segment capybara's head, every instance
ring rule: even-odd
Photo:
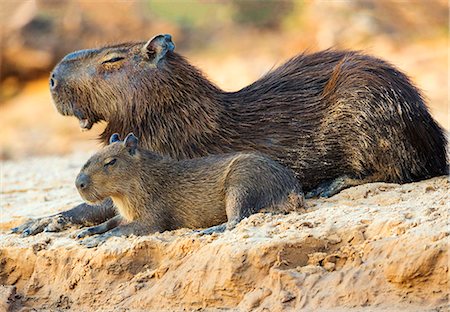
[[[95,154],[85,163],[77,177],[75,184],[82,198],[87,202],[95,205],[109,197],[119,197],[127,192],[127,188],[132,187],[131,181],[137,179],[137,173],[140,169],[141,156],[141,152],[138,148],[138,139],[131,133],[121,142],[118,134],[113,134],[110,139],[110,143]]]
[[[64,115],[72,115],[78,118],[81,128],[87,130],[91,128],[93,124],[101,120],[110,121],[111,116],[121,115],[121,110],[126,109],[133,112],[132,103],[139,103],[143,101],[141,97],[149,97],[154,92],[164,92],[160,90],[161,81],[168,77],[166,62],[176,57],[173,51],[175,47],[169,34],[156,36],[147,42],[128,43],[96,49],[82,50],[71,53],[64,57],[51,73],[49,83],[51,94],[58,111]]]

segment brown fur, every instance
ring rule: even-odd
[[[235,151],[261,151],[293,168],[306,190],[311,190],[323,182],[345,176],[366,181],[408,182],[446,173],[445,140],[442,131],[430,115],[419,92],[406,76],[384,61],[356,52],[330,50],[308,55],[299,55],[239,92],[224,92],[206,79],[204,75],[178,54],[169,49],[155,64],[142,43],[130,43],[98,49],[76,52],[67,56],[53,71],[59,85],[51,90],[56,106],[61,113],[89,120],[89,125],[101,120],[109,122],[101,140],[106,142],[111,134],[116,132],[123,136],[133,131],[145,147],[178,160]],[[109,55],[124,57],[119,62],[101,64]]]
[[[95,122],[106,121],[108,126],[100,138],[105,144],[111,134],[117,132],[123,136],[133,131],[146,148],[177,160],[238,151],[259,151],[292,168],[309,195],[330,196],[349,186],[376,181],[405,183],[448,173],[446,154],[446,139],[442,130],[429,113],[422,96],[406,75],[387,62],[358,52],[328,50],[311,54],[300,54],[248,86],[236,92],[225,92],[212,83],[183,57],[174,52],[170,36],[161,34],[148,42],[127,43],[90,50],[77,51],[66,56],[54,69],[50,82],[53,100],[60,113],[77,117],[88,130]],[[111,213],[111,204],[99,209],[81,205],[58,216],[77,223],[84,223],[82,216],[92,213],[92,219]],[[56,218],[52,217],[20,226],[16,232],[37,233]]]
[[[87,202],[95,204],[111,197],[122,218],[127,224],[127,230],[116,230],[116,234],[139,234],[183,228],[206,228],[227,222],[227,228],[231,229],[243,218],[260,211],[287,212],[300,208],[303,204],[303,193],[292,171],[260,154],[248,153],[233,153],[179,161],[161,157],[150,151],[136,147],[137,141],[133,135],[128,135],[124,142],[120,141],[114,142],[97,152],[82,168],[76,182],[80,194]],[[82,232],[86,234],[98,233],[98,226]]]

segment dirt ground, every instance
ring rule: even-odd
[[[449,182],[446,176],[404,185],[381,183],[363,185],[346,190],[331,198],[308,200],[306,213],[282,215],[258,214],[244,220],[233,231],[211,236],[200,236],[187,228],[143,237],[113,238],[98,248],[86,249],[71,237],[79,229],[72,229],[59,233],[44,233],[25,238],[7,233],[8,229],[30,217],[37,217],[66,209],[81,201],[72,183],[82,163],[88,158],[89,154],[72,154],[65,157],[47,157],[3,162],[1,199],[2,207],[0,229],[0,309],[15,311],[58,311],[69,309],[76,311],[224,311],[410,311],[448,311],[449,290],[448,285],[448,220]]]

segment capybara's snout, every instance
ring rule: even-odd
[[[81,193],[85,191],[89,188],[91,182],[89,176],[83,173],[80,173],[77,177],[75,183],[76,186],[79,192]]]

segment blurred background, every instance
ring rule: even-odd
[[[210,79],[227,91],[237,90],[252,82],[289,58],[303,51],[311,52],[332,47],[361,50],[387,60],[408,74],[426,96],[432,113],[442,126],[449,130],[448,109],[449,78],[448,74],[449,6],[447,0],[411,1],[377,0],[343,1],[201,1],[156,1],[152,0],[132,1],[85,1],[35,0],[21,1],[1,0],[0,5],[1,40],[0,67],[0,159],[18,159],[36,155],[63,154],[81,150],[85,151],[97,148],[96,138],[105,125],[95,125],[92,131],[81,133],[76,119],[59,115],[53,106],[48,89],[48,75],[52,68],[67,52],[124,41],[144,41],[160,33],[171,33],[178,52],[184,55],[195,65],[205,72]]]

